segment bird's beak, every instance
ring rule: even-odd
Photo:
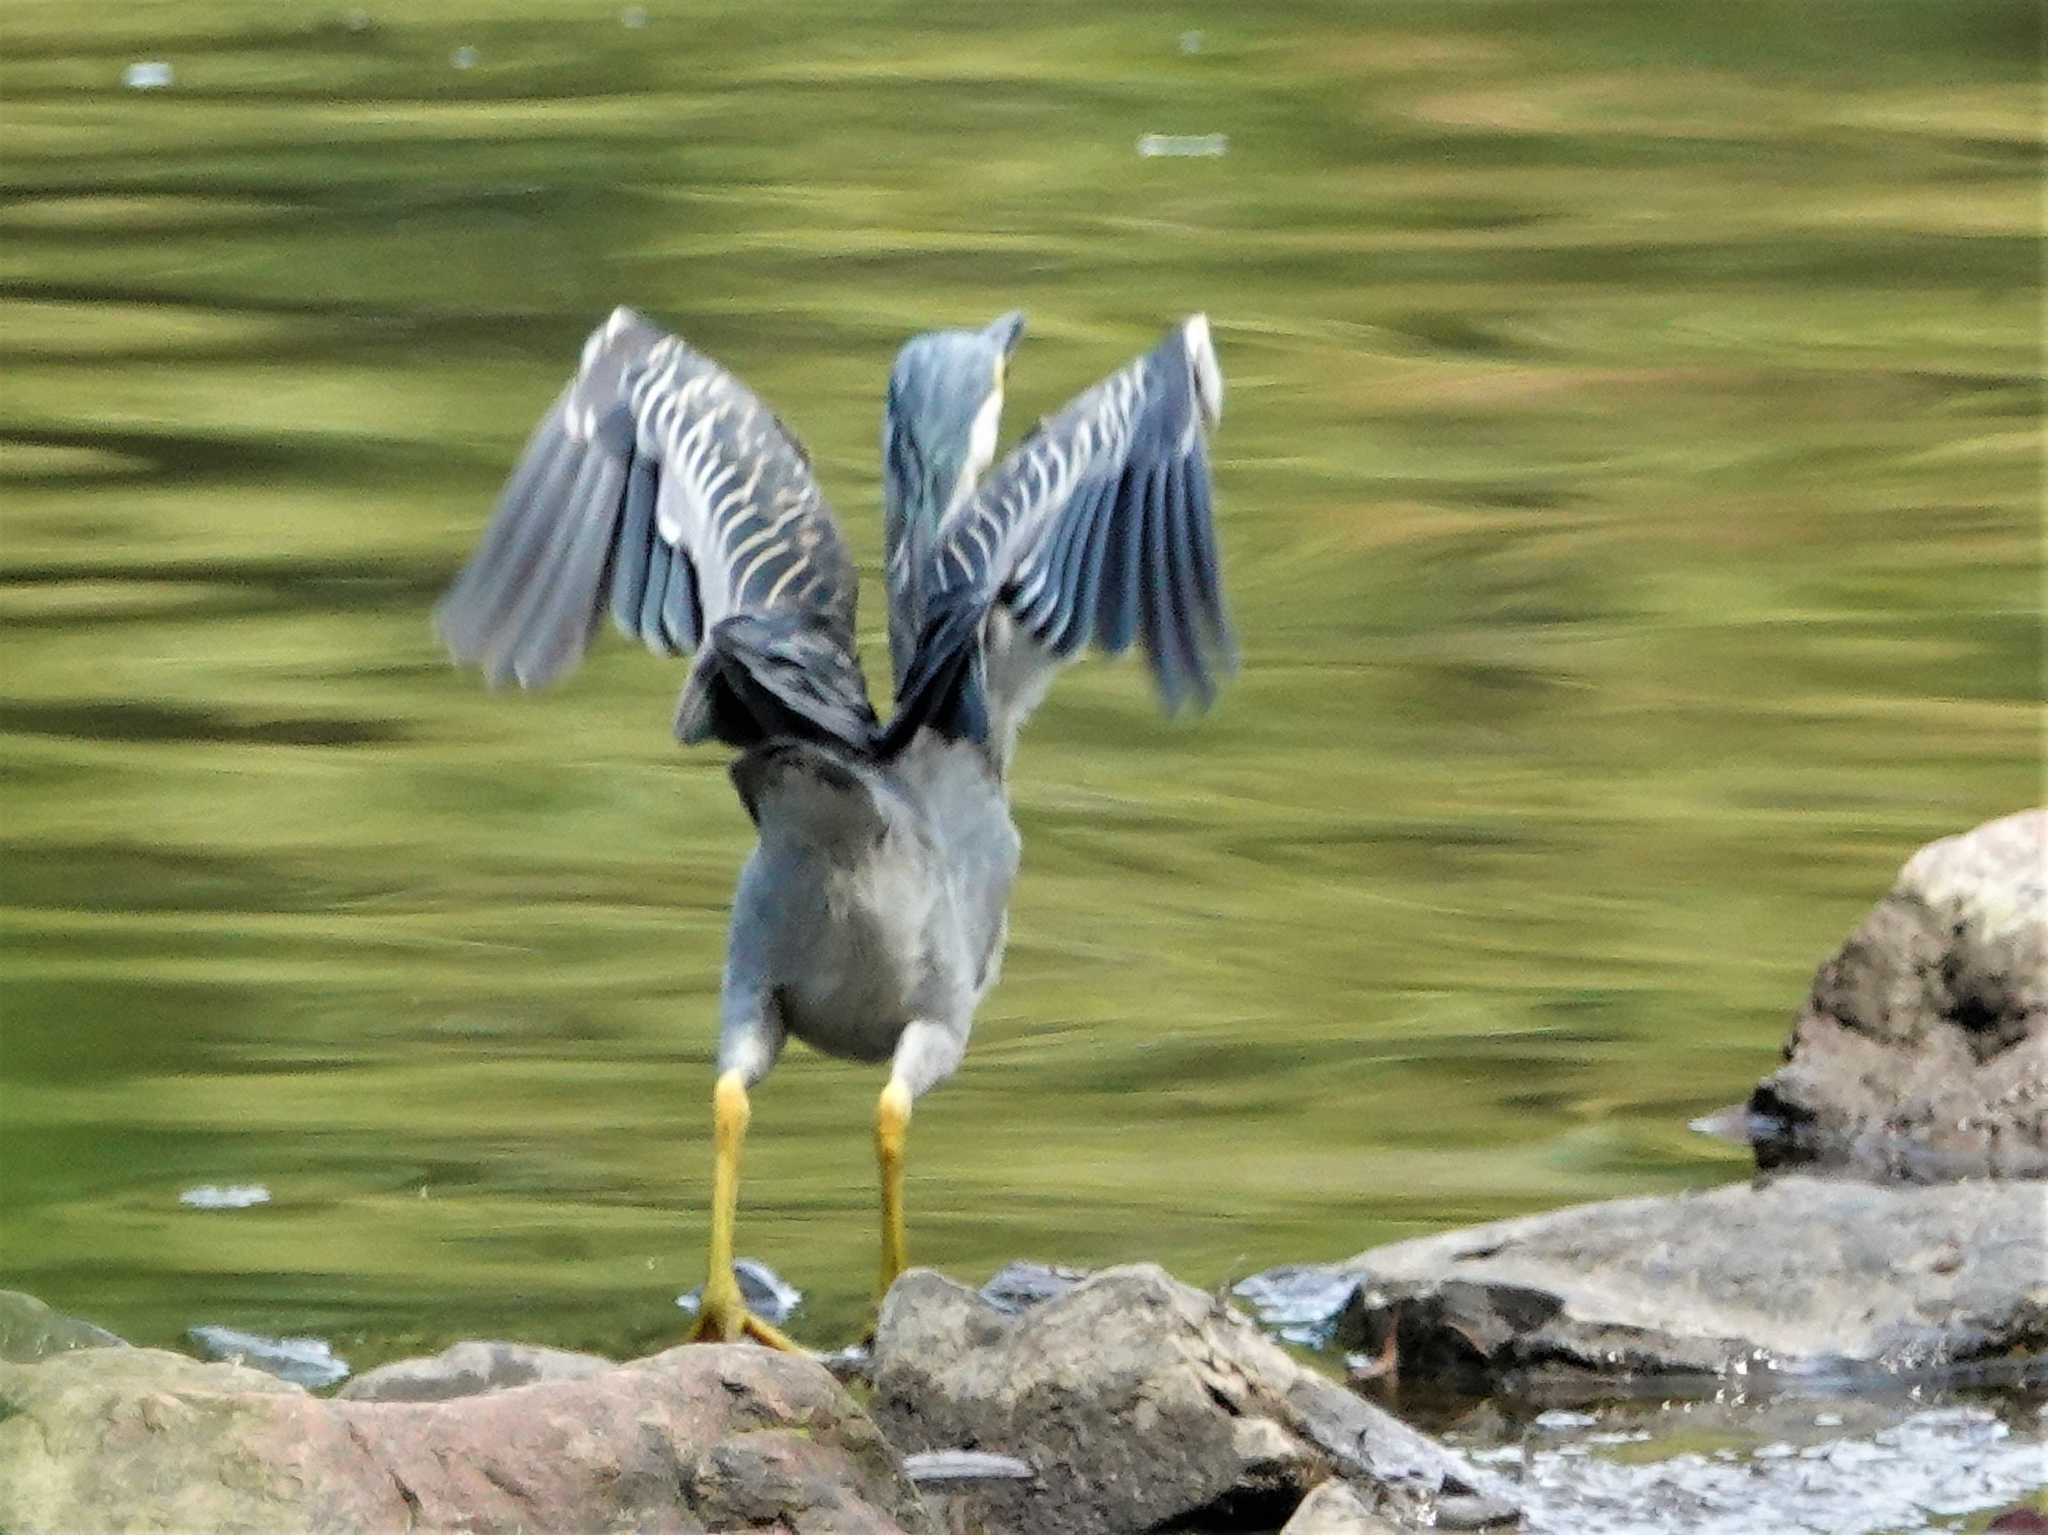
[[[981,333],[1000,348],[1006,360],[1013,351],[1024,330],[1026,317],[1022,310],[1006,313],[989,323]]]

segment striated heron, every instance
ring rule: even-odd
[[[1060,667],[1089,645],[1114,654],[1141,643],[1166,709],[1208,703],[1236,656],[1220,588],[1205,439],[1220,417],[1222,382],[1205,317],[1195,316],[1041,424],[992,471],[1005,370],[1024,323],[1012,313],[981,329],[922,334],[903,347],[892,370],[883,425],[884,545],[896,706],[886,724],[873,711],[855,653],[856,573],[803,450],[778,419],[732,374],[624,307],[587,339],[579,369],[533,434],[477,550],[436,611],[448,649],[497,684],[544,685],[576,666],[604,613],[657,655],[693,655],[674,721],[680,742],[719,741],[739,752],[730,772],[759,837],[738,878],[723,980],[714,1101],[714,1174],[708,1269],[696,1337],[794,1346],[744,1307],[731,1269],[740,1155],[752,1087],[768,1072],[791,1033],[830,1055],[891,1064],[873,1124],[882,1196],[882,1291],[907,1262],[901,1179],[911,1104],[960,1065],[976,1008],[997,977],[1021,843],[1008,811],[1007,774],[1018,731]]]

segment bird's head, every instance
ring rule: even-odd
[[[1012,311],[978,330],[945,330],[917,335],[901,349],[891,374],[882,433],[886,528],[892,548],[909,525],[935,526],[994,459],[1007,362],[1024,328],[1024,314]]]

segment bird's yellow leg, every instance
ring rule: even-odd
[[[912,1105],[911,1091],[899,1080],[892,1078],[879,1097],[875,1120],[875,1141],[881,1193],[881,1258],[877,1297],[882,1298],[907,1265],[907,1243],[903,1201],[904,1154]]]
[[[750,1107],[744,1079],[738,1072],[727,1072],[719,1077],[714,1092],[714,1150],[713,1195],[707,1270],[698,1319],[690,1340],[694,1342],[734,1342],[745,1336],[772,1348],[790,1352],[803,1351],[788,1336],[746,1310],[733,1269],[733,1250],[741,1152],[750,1117]]]

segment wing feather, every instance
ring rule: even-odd
[[[872,715],[852,652],[857,576],[804,453],[781,423],[733,374],[623,307],[585,341],[580,368],[532,434],[473,556],[436,610],[442,637],[458,661],[481,664],[490,681],[540,687],[573,670],[606,610],[621,631],[661,656],[700,652],[686,687],[737,687],[733,665],[816,666],[821,729],[841,740],[844,721]],[[742,687],[718,707],[695,712],[722,722],[717,734],[740,745],[752,744],[745,709],[724,707],[742,694],[765,699],[770,693]],[[705,665],[723,620],[740,615],[766,623],[716,665]],[[817,691],[785,682],[783,691],[800,700]],[[776,720],[795,716],[778,704]]]
[[[1169,582],[1183,655],[1190,659],[1190,680],[1202,708],[1213,703],[1214,683],[1207,667],[1192,663],[1201,654],[1206,632],[1200,621],[1199,596],[1194,576],[1194,538],[1165,539]],[[1176,461],[1164,471],[1162,488],[1169,519],[1185,518],[1188,503],[1183,462]]]
[[[1121,655],[1130,648],[1138,629],[1140,577],[1137,531],[1130,518],[1113,519],[1107,543],[1102,581],[1102,599],[1098,617],[1100,645],[1108,654]],[[1128,505],[1135,494],[1136,473],[1127,468],[1115,493],[1120,504]]]
[[[629,639],[639,639],[639,614],[649,578],[649,569],[656,537],[654,530],[654,502],[658,480],[658,468],[650,458],[637,455],[628,478],[618,535],[610,591],[610,608],[616,628]]]
[[[568,524],[570,532],[556,547],[545,582],[535,582],[536,596],[519,627],[520,638],[510,660],[513,680],[558,675],[579,661],[594,627],[591,594],[598,590],[605,564],[614,543],[626,466],[619,461],[592,456],[585,465],[596,470],[580,477],[575,489],[585,510]]]
[[[1113,514],[1116,487],[1105,482],[1096,492],[1089,520],[1087,542],[1075,550],[1079,561],[1071,590],[1068,627],[1052,645],[1056,655],[1068,657],[1097,635],[1100,595],[1115,523]]]
[[[695,649],[701,640],[700,613],[695,569],[688,553],[679,546],[671,552],[669,571],[659,612],[661,632],[672,655]]]
[[[667,584],[673,572],[672,551],[662,544],[654,552],[635,625],[635,632],[645,647],[655,654],[674,656],[682,653],[668,641],[662,622]]]
[[[1141,641],[1161,698],[1170,713],[1189,700],[1206,707],[1237,656],[1221,592],[1205,435],[1220,416],[1221,381],[1203,317],[1197,316],[1170,330],[1156,348],[1082,394],[1028,437],[944,523],[931,558],[931,602],[883,747],[897,751],[925,726],[953,733],[993,716],[1014,724],[1042,692],[1045,672],[1089,644],[1116,654]],[[1038,646],[1038,664],[1014,645],[992,686],[1005,694],[984,701],[953,698],[947,689],[980,687],[990,672],[941,653],[948,645],[988,643],[984,620],[999,605],[1007,610],[1025,644]]]

